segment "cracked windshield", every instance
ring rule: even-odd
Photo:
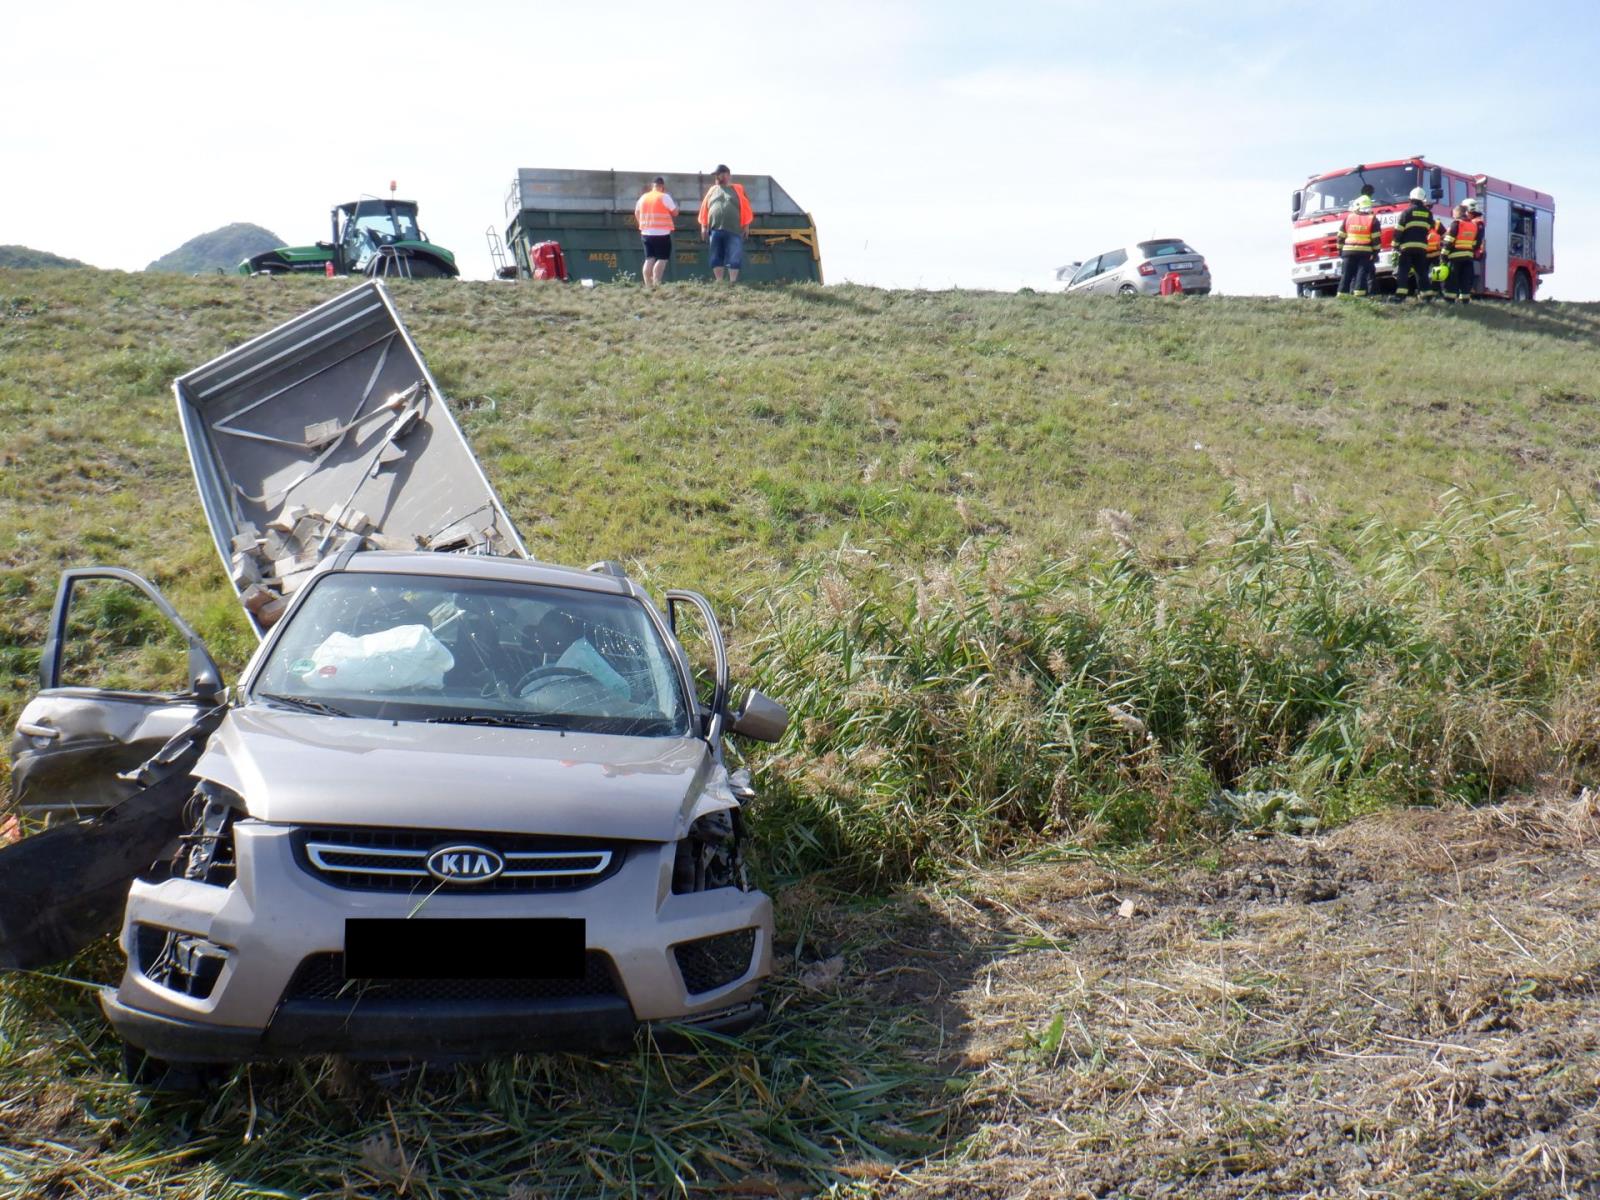
[[[448,723],[543,727],[592,732],[678,737],[688,731],[687,711],[677,670],[645,606],[634,599],[573,588],[376,573],[349,573],[323,578],[306,598],[276,642],[251,694],[254,701],[327,714]]]

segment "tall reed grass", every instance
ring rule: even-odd
[[[762,686],[791,705],[791,733],[765,764],[771,798],[756,819],[780,870],[828,867],[873,884],[925,875],[1054,839],[1090,844],[1179,839],[1285,815],[1284,792],[1303,825],[1339,820],[1380,805],[1487,800],[1541,783],[1568,784],[1600,759],[1600,576],[1589,517],[1572,505],[1558,511],[1449,493],[1426,525],[1408,530],[1371,522],[1352,534],[1283,524],[1270,508],[1226,508],[1212,534],[1179,562],[1154,559],[1121,531],[1116,553],[1033,565],[1007,545],[969,545],[951,564],[910,570],[895,564],[893,547],[847,548],[798,574],[774,596],[752,659]]]

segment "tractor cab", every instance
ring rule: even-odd
[[[344,203],[331,210],[331,240],[300,247],[282,247],[257,254],[240,263],[238,273],[274,275],[308,272],[314,274],[388,276],[419,278],[456,278],[460,274],[452,252],[430,242],[417,223],[418,203],[366,195],[356,201]]]
[[[332,212],[333,244],[338,247],[346,269],[351,273],[365,273],[369,265],[384,247],[405,243],[422,243],[428,241],[417,225],[417,206],[416,202],[368,198],[338,206]]]

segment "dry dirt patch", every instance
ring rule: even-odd
[[[1157,883],[1086,864],[1044,866],[988,877],[947,901],[1015,950],[992,959],[959,998],[968,1016],[964,1066],[977,1074],[966,1115],[972,1135],[962,1152],[901,1177],[884,1195],[977,1197],[1564,1196],[1599,1195],[1600,967],[1600,817],[1590,796],[1477,810],[1406,811],[1375,816],[1327,837],[1235,841],[1211,870],[1193,866]]]

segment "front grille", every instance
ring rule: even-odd
[[[620,867],[625,856],[625,844],[521,834],[352,827],[308,827],[297,830],[293,838],[295,856],[302,868],[324,882],[349,890],[415,893],[468,891],[494,893],[547,893],[580,891],[612,876]],[[487,847],[501,856],[505,865],[500,874],[481,883],[443,882],[428,872],[425,861],[435,849],[464,844]]]
[[[576,979],[345,979],[343,954],[335,952],[312,955],[301,963],[283,996],[286,1001],[303,1000],[360,1002],[363,1007],[381,1006],[386,1002],[441,1001],[470,1002],[612,997],[620,994],[608,955],[590,950],[585,957],[585,975]]]
[[[687,991],[691,994],[708,992],[732,983],[748,971],[755,947],[756,930],[752,928],[678,944],[672,948]]]

